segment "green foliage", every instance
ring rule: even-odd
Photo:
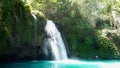
[[[102,22],[102,29],[107,28],[109,28],[111,26],[110,21],[111,21],[110,14],[112,7],[111,9],[112,3],[114,1],[110,0],[111,1],[105,0],[92,0],[94,1],[86,0],[73,0],[75,1],[69,0],[42,0],[34,2],[35,3],[37,4],[35,5],[30,6],[35,8],[34,9],[40,10],[43,14],[45,14],[48,19],[52,19],[56,23],[60,25],[61,25],[61,27],[65,29],[61,30],[62,32],[68,34],[68,36],[70,39],[72,47],[73,52],[72,50],[73,55],[75,55],[79,57],[85,58],[94,59],[96,55],[98,55],[102,58],[111,58],[108,55],[111,51],[112,52],[111,57],[112,55],[112,58],[117,58],[119,54],[117,53],[119,53],[116,49],[115,45],[110,41],[103,38],[98,38],[96,37],[101,35],[97,34],[96,35],[96,30],[95,30],[92,25],[95,23],[93,23],[96,18],[93,17],[101,18],[99,19],[103,20]],[[37,3],[35,2],[39,2],[40,3]],[[100,50],[97,49],[101,48],[100,49]],[[98,40],[100,41],[95,41]],[[103,43],[98,43],[101,42]],[[110,46],[110,50],[109,48]],[[105,52],[106,51],[108,52]]]
[[[81,58],[88,59],[94,59],[96,55],[96,50],[95,50],[93,41],[92,37],[88,36],[87,36],[83,42],[81,41],[76,40],[76,42],[78,42],[77,46],[76,44],[75,46],[73,42],[73,44],[74,50],[73,48],[74,55],[75,55]],[[72,37],[72,39],[73,39],[73,38]]]
[[[20,0],[12,0],[8,1],[6,0],[2,0],[0,3],[2,3],[2,6],[0,6],[0,10],[1,8],[0,13],[0,55],[9,55],[14,54],[18,52],[17,50],[21,48],[19,47],[21,47],[26,44],[28,44],[32,45],[32,44],[34,40],[35,34],[34,36],[35,32],[34,34],[34,28],[36,28],[34,24],[35,23],[34,20],[33,16],[32,16],[30,11],[29,6],[28,6],[23,2]],[[43,20],[41,17],[41,22],[40,20],[38,23],[37,21],[37,24],[41,23],[42,20],[43,22]],[[41,34],[40,30],[39,32],[38,30],[39,34]],[[38,25],[39,26],[42,24]],[[38,44],[33,44],[36,45]]]
[[[120,49],[117,47],[118,46],[108,39],[104,37],[101,37],[101,34],[99,34],[96,32],[105,28],[111,28],[112,17],[111,12],[113,9],[119,13],[120,4],[119,0],[114,0],[116,1],[110,0],[85,0],[28,0],[24,0],[24,3],[23,0],[1,0],[0,3],[0,55],[3,54],[9,54],[13,53],[22,46],[26,44],[26,43],[32,45],[39,45],[34,43],[36,42],[34,41],[39,42],[37,41],[41,42],[43,41],[38,38],[41,37],[42,37],[43,30],[45,23],[44,23],[46,18],[49,19],[53,20],[56,24],[60,25],[61,28],[60,29],[63,35],[64,35],[64,33],[68,35],[72,48],[72,54],[79,57],[89,59],[94,59],[96,55],[103,59],[120,58]],[[102,21],[101,29],[97,30],[92,27],[96,24],[93,22],[97,22],[94,20],[98,18],[100,18]],[[38,20],[35,24],[35,22],[33,16],[31,15],[31,11],[34,11],[32,10],[36,10],[39,12],[32,12],[37,16]]]
[[[0,15],[0,19],[1,17],[0,22],[0,53],[2,54],[7,53],[7,54],[11,53],[10,49],[12,48],[12,33],[11,35],[12,30],[10,29],[12,29],[11,25],[12,19],[11,20],[12,16],[11,13],[12,15],[12,3],[9,2],[5,0],[1,0],[3,1],[0,1],[1,5],[0,8],[1,6],[0,10],[1,9],[0,13],[1,11]],[[7,4],[7,5],[6,6],[6,4]],[[7,44],[8,43],[10,44]],[[7,50],[8,50],[8,51],[7,52]]]
[[[118,48],[114,45],[116,44],[114,44],[109,40],[108,39],[103,37],[99,37],[97,41],[99,48],[98,52],[100,57],[103,59],[111,59],[116,58],[116,59],[120,57],[120,54]]]

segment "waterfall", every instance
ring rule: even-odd
[[[32,13],[32,15],[34,19],[34,43],[32,44],[36,44],[37,42],[37,20],[38,20],[36,16],[34,16],[36,15]]]
[[[45,51],[48,55],[49,52],[51,52],[54,59],[57,60],[67,59],[68,57],[67,56],[66,49],[64,44],[60,33],[53,22],[51,20],[47,20],[47,23],[45,27],[45,31],[47,35],[47,38],[45,38],[45,42],[44,43],[46,47],[45,49],[47,50]]]

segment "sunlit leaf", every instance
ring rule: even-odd
[[[56,0],[51,0],[51,2],[56,3],[58,1]]]

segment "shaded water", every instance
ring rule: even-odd
[[[64,60],[62,61],[30,61],[20,62],[16,62],[4,63],[0,64],[0,68],[120,68],[120,61],[111,60],[109,61],[87,61],[79,60],[81,61],[75,60]]]

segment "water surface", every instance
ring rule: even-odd
[[[80,61],[76,60],[65,60],[61,61],[28,61],[16,62],[12,62],[2,63],[0,64],[0,68],[120,68],[120,61],[115,60],[111,60],[107,61],[108,60],[104,61],[92,61],[78,60]]]

